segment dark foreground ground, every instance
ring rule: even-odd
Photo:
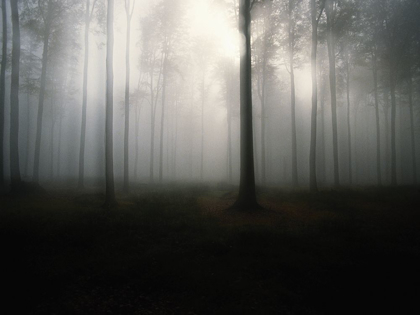
[[[260,201],[268,210],[258,215],[230,213],[223,210],[234,201],[234,193],[207,187],[154,188],[142,187],[139,193],[118,196],[119,208],[108,212],[102,209],[103,195],[92,192],[80,193],[55,189],[46,196],[18,197],[0,196],[1,294],[0,313],[5,314],[382,314],[420,314],[420,191],[416,188],[345,191],[327,191],[314,195],[304,192],[288,193],[272,189],[259,194]]]

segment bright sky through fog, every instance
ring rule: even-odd
[[[232,24],[227,13],[225,8],[222,7],[213,1],[205,0],[191,0],[191,9],[187,17],[190,22],[191,31],[193,36],[205,36],[215,41],[219,46],[219,48],[225,56],[230,56],[235,57],[238,53],[238,47],[239,37],[237,28],[232,28]]]

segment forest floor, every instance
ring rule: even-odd
[[[0,259],[2,294],[1,314],[378,314],[384,312],[395,314],[420,314],[420,190],[413,187],[328,191],[312,194],[302,191],[288,192],[277,189],[266,189],[259,193],[259,200],[266,210],[258,214],[242,214],[225,210],[236,199],[233,192],[209,186],[174,186],[154,187],[138,186],[130,195],[118,195],[119,208],[107,211],[102,208],[104,196],[93,189],[82,192],[47,187],[48,195],[20,197],[0,195]]]

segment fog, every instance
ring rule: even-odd
[[[129,103],[128,178],[129,184],[171,183],[187,182],[238,185],[240,177],[240,61],[244,41],[238,27],[239,5],[238,0],[136,0],[116,0],[115,4],[114,33],[113,170],[116,190],[123,190],[124,164],[127,19],[125,5],[131,13]],[[321,1],[316,4],[319,13],[317,59],[318,94],[317,98],[316,173],[318,187],[385,185],[411,185],[419,178],[419,49],[420,45],[419,6],[417,1],[343,1],[333,1],[333,7],[324,9]],[[48,185],[62,183],[74,189],[80,182],[80,155],[82,122],[86,0],[32,1],[19,1],[21,43],[19,102],[19,164],[22,180]],[[251,12],[253,136],[256,185],[309,188],[310,166],[312,92],[311,65],[311,30],[310,1],[255,1]],[[85,151],[83,155],[84,187],[103,187],[105,176],[105,145],[107,30],[106,24],[107,2],[90,0],[91,20],[89,29]],[[7,61],[5,82],[3,152],[4,181],[9,184],[11,166],[10,149],[12,22],[7,1]],[[47,52],[45,93],[39,159],[39,177],[34,179],[34,174],[44,51],[46,46]],[[331,58],[335,72],[336,115],[332,112]],[[53,7],[47,47],[45,28],[49,6]],[[293,68],[296,103],[291,104],[291,64]],[[334,23],[329,26],[326,13],[329,9]],[[334,139],[333,116],[336,116],[336,143]],[[293,119],[295,123],[295,155]]]

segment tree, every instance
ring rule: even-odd
[[[302,44],[307,22],[303,13],[303,0],[283,0],[284,7],[283,12],[285,21],[283,30],[284,36],[282,43],[284,48],[286,57],[284,63],[290,78],[290,93],[291,125],[291,138],[292,142],[291,153],[291,162],[292,183],[293,187],[298,186],[298,169],[297,162],[298,158],[297,149],[296,111],[296,93],[295,70],[300,64],[302,62],[299,58],[299,53],[302,49]]]
[[[10,152],[11,174],[11,191],[16,192],[20,189],[21,183],[21,178],[19,160],[19,147],[18,143],[19,133],[19,78],[21,45],[20,40],[19,12],[18,9],[18,0],[10,0],[12,19],[13,36],[12,49],[12,63],[11,86],[11,92],[10,96],[11,108],[10,133]]]
[[[105,172],[106,178],[106,197],[104,208],[111,208],[116,206],[114,182],[113,163],[113,64],[114,42],[114,32],[113,28],[114,16],[114,0],[108,0],[107,15],[107,46],[106,69],[106,112],[105,135],[105,158],[106,168]]]
[[[127,27],[126,32],[126,68],[125,103],[125,118],[124,141],[124,190],[127,194],[129,191],[129,125],[130,103],[130,50],[131,28],[131,21],[133,13],[135,6],[135,0],[133,0],[133,4],[131,7],[131,0],[125,0],[125,7]]]
[[[7,60],[7,19],[6,0],[2,0],[2,55],[0,77],[0,190],[4,185],[4,146],[3,142],[4,134],[4,120],[5,98],[5,79]]]
[[[254,163],[253,135],[252,112],[252,92],[251,69],[251,36],[250,32],[251,20],[251,10],[256,0],[240,0],[240,7],[239,30],[245,39],[245,45],[241,48],[240,67],[240,179],[239,194],[237,200],[231,208],[241,210],[254,210],[260,208],[256,198]]]
[[[312,101],[311,124],[311,140],[310,144],[309,179],[310,189],[313,193],[318,191],[316,175],[316,146],[317,124],[317,68],[316,64],[317,60],[318,29],[319,22],[325,6],[325,0],[320,1],[320,11],[317,17],[317,6],[315,0],[310,0],[311,11],[312,31],[311,54],[311,66],[312,88]]]
[[[334,186],[337,187],[340,185],[339,172],[338,139],[337,120],[337,99],[336,76],[336,70],[335,33],[336,31],[335,26],[337,17],[336,6],[335,0],[325,0],[325,10],[327,18],[327,44],[328,48],[329,68],[330,89],[331,99],[332,124],[333,138],[333,159],[334,181]]]
[[[90,10],[90,0],[86,0],[85,15],[85,41],[84,39],[85,47],[84,59],[83,82],[82,110],[81,135],[80,143],[79,160],[79,171],[78,188],[80,189],[84,188],[84,168],[85,148],[86,130],[87,108],[88,77],[89,55],[89,39],[90,25],[97,0],[93,0],[92,8]]]

